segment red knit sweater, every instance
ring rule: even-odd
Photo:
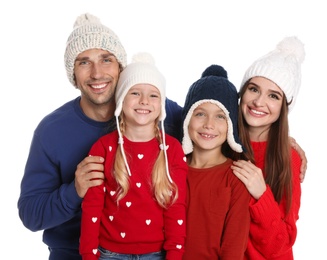
[[[292,199],[292,205],[289,214],[285,217],[285,203],[284,199],[279,205],[274,199],[273,194],[269,186],[267,184],[267,189],[259,200],[251,199],[250,204],[250,212],[251,216],[250,233],[246,255],[245,259],[254,260],[268,259],[279,260],[290,260],[294,259],[293,256],[292,247],[295,242],[297,233],[296,222],[299,218],[300,201],[301,195],[301,190],[299,174],[300,174],[301,159],[296,151],[292,149],[293,190]],[[257,166],[264,170],[264,159],[266,148],[266,142],[251,142],[253,149]]]
[[[232,160],[230,158],[222,164],[209,168],[203,169],[189,168],[187,180],[188,185],[187,208],[187,234],[185,248],[185,253],[183,259],[188,260],[221,259],[228,260],[242,260],[245,252],[249,233],[250,216],[248,203],[249,205],[250,196],[244,185],[233,173],[231,169]]]
[[[151,188],[151,171],[159,152],[159,143],[155,138],[147,142],[132,142],[124,138],[124,147],[131,171],[129,192],[117,205],[116,196],[117,185],[111,174],[117,147],[118,135],[116,131],[99,139],[92,147],[89,154],[103,156],[105,160],[105,180],[104,185],[94,187],[89,189],[82,203],[82,215],[80,245],[80,252],[84,259],[98,259],[99,253],[97,249],[99,245],[104,248],[111,251],[124,254],[144,254],[166,250],[167,254],[166,259],[176,260],[181,259],[184,251],[184,242],[186,234],[185,225],[186,197],[186,182],[187,166],[182,148],[179,142],[173,137],[166,135],[167,153],[171,177],[178,186],[179,198],[173,205],[166,210],[160,207],[153,195]]]

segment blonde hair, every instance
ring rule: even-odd
[[[177,186],[174,182],[170,182],[166,171],[166,160],[164,150],[160,149],[158,156],[154,164],[152,171],[152,181],[151,185],[153,194],[156,200],[161,207],[166,208],[177,200],[178,196],[178,190]],[[121,146],[119,145],[116,152],[116,156],[114,164],[113,176],[116,181],[118,186],[117,195],[117,202],[126,196],[129,189],[129,175],[125,163]],[[158,125],[158,118],[155,122],[154,127],[155,136],[159,143],[163,143],[161,134]],[[119,127],[122,136],[124,136],[125,130],[125,124],[124,122],[125,118],[123,113],[121,113]],[[129,156],[127,154],[126,158]]]

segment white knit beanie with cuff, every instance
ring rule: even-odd
[[[168,146],[166,145],[164,124],[164,120],[166,116],[165,105],[166,93],[165,89],[166,85],[166,81],[164,77],[155,65],[155,61],[151,54],[144,52],[135,54],[132,58],[132,62],[126,66],[126,67],[120,74],[117,86],[115,95],[116,103],[115,117],[116,117],[117,128],[119,136],[119,144],[121,147],[122,153],[128,173],[131,177],[131,172],[127,161],[123,146],[123,137],[120,130],[119,125],[119,117],[122,111],[123,102],[125,97],[128,92],[134,85],[141,84],[148,84],[152,85],[157,88],[160,92],[161,100],[161,112],[159,116],[160,123],[162,135],[162,139],[163,143],[159,145],[159,148],[164,151],[165,156],[166,170],[169,181],[172,182],[169,172],[167,153]]]
[[[67,76],[70,82],[76,87],[76,83],[74,79],[74,64],[77,56],[81,53],[87,50],[92,49],[100,49],[108,51],[114,55],[123,68],[126,66],[126,52],[121,42],[116,34],[112,30],[107,27],[103,25],[97,17],[87,13],[78,16],[75,22],[74,28],[67,41],[64,59]]]
[[[240,90],[244,87],[245,83],[252,78],[258,76],[263,77],[277,84],[283,91],[289,104],[289,112],[294,107],[301,83],[301,65],[305,57],[304,45],[296,36],[284,38],[276,47],[277,48],[255,61],[246,71],[241,84]]]

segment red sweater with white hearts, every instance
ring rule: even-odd
[[[82,203],[82,215],[80,245],[80,252],[84,260],[95,259],[99,258],[98,246],[113,252],[125,254],[146,254],[163,250],[167,251],[166,259],[178,260],[182,258],[184,251],[184,244],[186,233],[185,227],[186,195],[186,182],[187,166],[181,144],[173,137],[166,135],[167,154],[171,178],[178,185],[179,199],[167,209],[161,208],[154,198],[151,188],[151,171],[160,149],[158,142],[155,138],[147,142],[132,142],[124,137],[124,148],[131,172],[129,192],[117,205],[116,196],[117,185],[111,174],[118,144],[118,132],[115,131],[100,138],[92,147],[89,154],[93,156],[101,156],[105,158],[105,184],[89,189]]]
[[[301,193],[300,179],[299,176],[300,172],[301,160],[297,152],[293,148],[292,150],[293,189],[292,196],[292,204],[291,209],[288,215],[285,214],[285,200],[283,200],[278,204],[275,200],[272,191],[268,185],[264,194],[257,200],[251,198],[250,205],[250,213],[251,217],[250,232],[245,259],[254,260],[264,260],[268,259],[279,260],[293,260],[293,255],[292,248],[295,242],[297,233],[296,222],[299,218],[299,214]],[[251,142],[255,157],[256,164],[259,168],[264,169],[264,160],[267,142]]]

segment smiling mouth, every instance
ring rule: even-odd
[[[207,138],[215,138],[216,136],[217,135],[204,134],[200,133],[201,136]]]
[[[148,110],[142,110],[144,109],[140,110],[142,109],[138,109],[134,111],[138,112],[137,113],[144,114],[148,114],[151,112]]]
[[[90,86],[95,89],[100,89],[106,87],[107,83],[102,83],[104,84],[96,84],[98,85],[94,84],[91,84]]]
[[[262,112],[252,109],[250,109],[251,112],[257,115],[266,115],[264,114],[266,113]]]

